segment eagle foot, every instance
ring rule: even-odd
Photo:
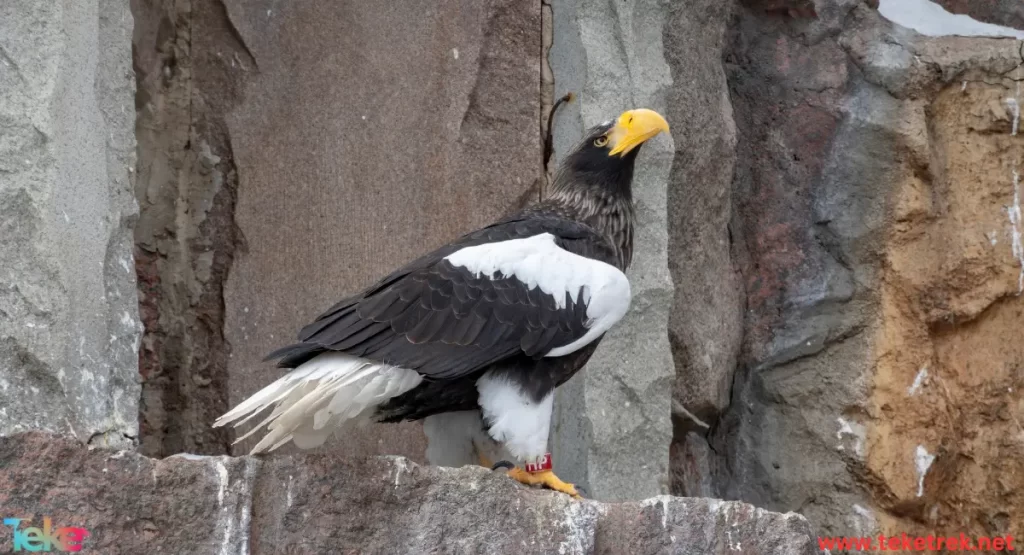
[[[531,473],[517,467],[513,467],[507,474],[510,477],[526,485],[541,485],[545,487],[571,496],[577,499],[582,499],[574,485],[565,482],[560,479],[550,470],[546,470],[541,472]]]

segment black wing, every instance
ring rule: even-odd
[[[559,309],[554,298],[536,287],[532,289],[514,276],[474,276],[464,268],[452,265],[445,257],[465,247],[550,233],[559,247],[573,253],[614,265],[614,252],[606,239],[588,226],[548,213],[525,212],[470,234],[412,262],[361,293],[340,302],[299,331],[299,343],[273,352],[267,359],[282,357],[277,366],[294,367],[325,351],[339,351],[415,370],[429,378],[448,379],[473,373],[510,356],[520,354],[540,358],[551,349],[571,343],[585,334],[587,317],[582,288],[573,299],[567,292],[565,306]]]

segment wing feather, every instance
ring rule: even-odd
[[[619,312],[623,301],[628,306],[628,283],[624,300],[591,298],[591,280],[625,280],[620,270],[612,266],[617,260],[607,240],[587,226],[552,215],[526,214],[478,231],[409,264],[358,295],[338,303],[300,331],[300,343],[274,352],[287,363],[325,351],[338,351],[414,370],[430,379],[445,379],[477,373],[509,356],[524,355],[539,358],[576,343],[584,345],[603,335],[607,318],[597,323],[604,328],[593,332],[594,317],[587,310],[600,301]],[[623,295],[621,286],[608,295]]]

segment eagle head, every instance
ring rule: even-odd
[[[635,160],[643,143],[662,132],[669,133],[669,125],[661,115],[651,109],[634,109],[622,113],[617,119],[605,122],[588,130],[583,138],[563,161],[552,185],[553,190],[593,193],[618,194],[629,198]]]

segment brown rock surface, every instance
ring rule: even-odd
[[[342,297],[368,285],[398,265],[502,215],[540,185],[539,95],[540,1],[454,2],[429,9],[410,3],[285,3],[226,1],[229,16],[251,54],[254,74],[244,90],[245,99],[226,119],[240,182],[234,217],[247,246],[235,259],[225,286],[225,336],[233,348],[228,368],[230,405],[239,402],[282,374],[261,360],[269,350],[291,342],[299,328]],[[352,432],[324,447],[339,452],[400,454],[422,459],[425,444],[419,424],[406,424],[360,433]],[[234,453],[244,453],[258,438],[236,446]]]
[[[868,432],[867,471],[885,486],[875,493],[896,516],[916,518],[928,528],[967,530],[978,535],[999,535],[1018,531],[1024,523],[1019,514],[1024,486],[1024,431],[1019,423],[1024,414],[1019,392],[1024,385],[1024,342],[1020,342],[1024,308],[1020,295],[1022,268],[1012,245],[1019,244],[1020,226],[1012,224],[1009,212],[1020,209],[1019,158],[1024,152],[1024,137],[1012,134],[1014,115],[1005,102],[1017,92],[1015,82],[993,78],[987,82],[971,80],[943,89],[925,111],[930,147],[923,165],[894,182],[894,208],[881,291],[882,322],[875,334],[876,365]]]
[[[208,428],[216,415],[280,376],[280,371],[260,361],[269,351],[293,340],[297,330],[322,310],[422,252],[492,220],[538,192],[542,175],[539,131],[540,1],[449,2],[426,9],[415,3],[373,3],[187,2],[136,0],[136,66],[140,76],[140,178],[138,192],[142,206],[137,261],[147,333],[140,362],[145,382],[143,416],[144,452],[156,455],[182,452],[227,453],[230,435]],[[422,459],[425,441],[418,423],[349,434],[330,448],[351,453],[393,453]],[[252,442],[235,448],[245,453]]]
[[[800,510],[825,534],[943,533],[991,536],[1016,532],[1022,528],[1021,405],[1018,401],[1024,352],[1020,339],[1024,313],[1020,287],[1023,261],[1018,241],[1019,176],[1024,144],[1019,128],[1020,79],[1024,76],[1019,40],[952,37],[925,38],[884,20],[862,2],[818,2],[818,17],[810,21],[750,8],[741,9],[733,27],[727,63],[740,140],[735,184],[737,257],[744,272],[748,301],[743,355],[729,412],[711,437],[717,460],[707,465],[723,495],[780,510]],[[680,483],[701,483],[686,464],[680,466]]]
[[[454,470],[419,466],[400,457],[340,459],[328,454],[268,458],[175,456],[158,461],[132,453],[88,449],[74,442],[34,433],[0,439],[0,502],[5,516],[39,520],[49,515],[57,526],[83,526],[90,532],[83,551],[108,554],[165,553],[277,553],[288,554],[325,553],[502,553],[573,554],[670,553],[678,555],[730,553],[792,555],[813,553],[807,521],[795,514],[775,514],[741,503],[664,496],[641,502],[610,504],[573,500],[561,494],[525,488],[502,475],[477,467]],[[0,532],[0,552],[12,549],[9,527]]]

